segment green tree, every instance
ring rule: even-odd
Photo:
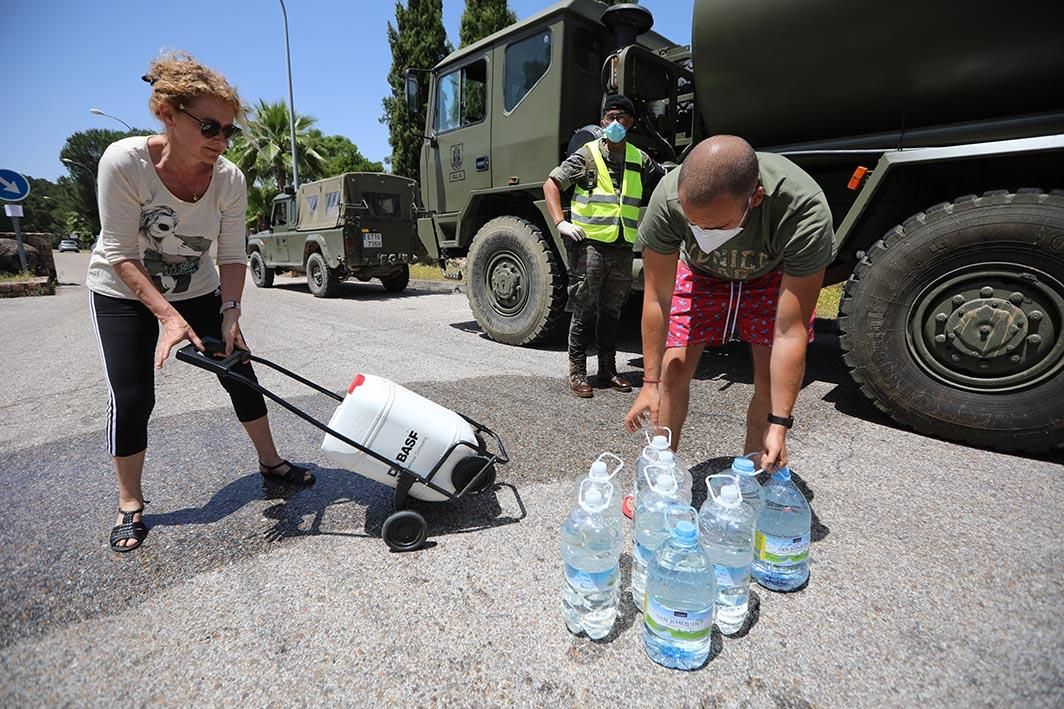
[[[73,207],[83,218],[92,233],[99,233],[100,223],[96,194],[96,179],[100,159],[108,146],[117,140],[136,134],[106,129],[92,129],[73,133],[67,140],[59,155],[70,173],[73,196]]]
[[[20,221],[20,229],[24,232],[39,232],[65,236],[65,223],[64,212],[72,210],[72,204],[59,185],[48,180],[27,176],[30,186],[30,194],[20,203],[23,207],[24,214]],[[3,230],[11,228],[7,225]]]
[[[507,0],[466,0],[465,9],[461,17],[460,32],[460,47],[465,47],[478,41],[516,22],[517,18],[513,11],[509,9]]]
[[[284,102],[269,103],[261,99],[255,107],[251,110],[243,132],[231,143],[227,155],[244,173],[249,184],[268,179],[276,186],[282,186],[290,183],[292,162],[291,149],[291,137],[288,108]],[[300,178],[301,182],[321,174],[323,158],[318,151],[314,136],[321,136],[320,132],[310,129],[317,119],[297,113],[295,121],[295,134]]]
[[[326,136],[318,135],[319,152],[324,156],[324,163],[321,177],[335,176],[347,172],[383,172],[383,166],[381,162],[371,161],[362,154],[354,143],[345,136],[337,135]]]
[[[392,149],[391,168],[394,173],[420,180],[419,157],[424,127],[425,100],[414,115],[407,111],[405,100],[405,73],[408,68],[431,68],[452,51],[442,20],[442,0],[407,0],[406,4],[397,0],[395,8],[396,24],[388,23],[387,33],[392,55],[392,64],[388,76],[391,94],[383,99],[384,114],[380,120],[389,126],[389,142]]]
[[[272,180],[268,180],[262,184],[248,184],[248,204],[246,216],[246,226],[250,231],[255,232],[265,229],[273,200],[279,193],[279,189],[273,184]]]

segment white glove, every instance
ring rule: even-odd
[[[556,225],[558,230],[562,235],[571,239],[576,242],[580,242],[586,238],[586,234],[582,228],[577,226],[566,220],[563,220]]]

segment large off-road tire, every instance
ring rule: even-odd
[[[336,295],[343,279],[338,271],[328,267],[321,253],[314,252],[308,258],[306,264],[306,277],[310,292],[316,297],[332,297]]]
[[[1034,188],[1013,193],[997,191],[937,205],[897,226],[864,255],[848,281],[841,304],[839,323],[844,359],[863,392],[893,419],[921,433],[1002,450],[1046,451],[1064,445],[1064,190],[1047,194]]]
[[[475,235],[467,260],[467,297],[475,318],[486,334],[500,342],[517,345],[528,345],[547,339],[558,330],[563,319],[566,300],[566,278],[560,259],[551,249],[540,228],[531,222],[518,217],[504,216],[491,219]]]
[[[274,278],[275,273],[273,269],[267,267],[264,260],[259,252],[255,251],[250,254],[249,261],[249,266],[251,273],[253,283],[258,287],[263,288],[269,288],[273,286]]]
[[[402,292],[407,286],[409,282],[410,276],[409,266],[404,264],[399,271],[392,275],[380,278],[382,284],[386,291],[394,293]]]

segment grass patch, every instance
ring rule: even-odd
[[[839,283],[834,285],[823,288],[820,293],[816,308],[816,314],[818,318],[833,319],[837,319],[839,311],[839,307],[845,283]]]
[[[36,277],[32,274],[26,273],[10,274],[5,273],[0,275],[0,283],[11,283],[28,281]]]
[[[414,264],[410,266],[410,278],[417,280],[440,281],[444,280],[443,276],[443,272],[438,266],[426,264]]]

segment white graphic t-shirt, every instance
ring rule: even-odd
[[[218,160],[208,189],[196,203],[186,202],[172,195],[159,178],[149,153],[146,135],[119,140],[108,147],[99,163],[98,182],[101,231],[90,260],[86,284],[89,289],[102,295],[128,299],[137,298],[114,271],[114,264],[129,259],[141,261],[155,285],[168,300],[185,300],[210,293],[219,287],[219,274],[209,255],[212,244],[217,242],[217,265],[245,262],[245,220],[247,197],[245,177],[235,165],[223,157]]]

